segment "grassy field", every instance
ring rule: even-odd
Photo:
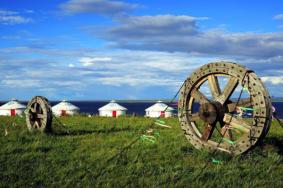
[[[154,119],[139,117],[120,117],[116,119],[110,118],[76,116],[67,118],[59,118],[67,127],[62,127],[54,120],[53,125],[53,133],[47,135],[28,132],[23,118],[0,117],[0,187],[241,187],[283,187],[283,129],[274,121],[263,144],[243,156],[233,157],[218,153],[213,157],[221,162],[220,164],[212,163],[212,157],[207,152],[194,149],[185,138],[180,128],[177,118],[166,119],[166,123],[172,126],[172,129],[157,127],[153,127],[156,133],[156,143],[137,139],[145,129],[149,128]],[[110,158],[135,139],[139,140],[115,158]],[[202,171],[204,164],[208,164],[206,168]],[[9,131],[5,137],[5,129]]]

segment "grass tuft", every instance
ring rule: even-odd
[[[216,153],[213,158],[222,162],[218,164],[212,162],[212,158],[207,152],[194,149],[185,138],[176,118],[164,119],[167,125],[173,126],[171,130],[157,126],[152,127],[153,119],[141,117],[121,117],[117,118],[91,117],[74,116],[59,118],[64,127],[54,120],[53,127],[53,132],[48,134],[29,132],[26,127],[24,118],[16,117],[0,117],[0,187],[241,187],[283,187],[283,129],[274,121],[269,132],[262,144],[244,155],[233,157],[220,153]],[[140,136],[143,131],[151,127],[155,132],[156,144],[139,139],[119,156],[108,161],[111,157]],[[205,170],[201,171],[206,162],[208,164]],[[9,132],[5,137],[5,130]]]

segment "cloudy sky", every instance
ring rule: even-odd
[[[230,60],[244,65],[254,70],[262,79],[273,96],[283,97],[283,2],[279,0],[260,1],[256,0],[194,0],[174,1],[166,0],[138,1],[134,0],[122,1],[98,0],[50,0],[46,1],[30,0],[9,0],[0,2],[0,100],[8,100],[12,98],[27,100],[36,95],[43,95],[52,100],[67,99],[71,100],[132,99],[170,99],[189,75],[198,67],[211,61],[224,60]]]

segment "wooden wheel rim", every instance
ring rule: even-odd
[[[51,106],[46,98],[40,96],[36,96],[34,97],[33,97],[29,103],[28,102],[26,113],[26,121],[28,129],[32,131],[33,130],[37,130],[42,132],[49,131],[51,130],[52,116]]]
[[[268,92],[259,78],[250,70],[240,65],[229,62],[218,62],[205,65],[196,70],[191,76],[187,78],[181,90],[178,105],[178,114],[181,127],[184,131],[186,137],[193,146],[199,149],[206,149],[212,151],[217,150],[226,152],[235,155],[241,154],[251,148],[266,135],[270,125],[271,115],[271,101]],[[220,103],[226,108],[232,108],[234,104],[233,103],[229,104],[228,100],[234,92],[237,85],[240,85],[248,90],[250,97],[250,102],[253,109],[252,122],[248,124],[249,128],[248,132],[235,141],[234,144],[230,144],[212,141],[211,139],[204,140],[202,139],[204,134],[198,129],[197,114],[193,112],[192,107],[194,102],[196,101],[200,104],[204,103],[207,99],[209,102],[214,101]],[[236,126],[236,123],[248,123],[241,121],[232,115],[226,112],[222,122],[229,123],[229,127]],[[213,98],[209,100],[202,93],[197,90],[206,80],[208,82]],[[217,89],[217,76],[224,76],[229,77],[228,83],[222,91]]]

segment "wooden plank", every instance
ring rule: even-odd
[[[219,102],[223,105],[229,98],[231,96],[238,84],[238,79],[234,77],[230,77],[230,78],[223,91],[221,95],[219,96],[218,101]]]
[[[195,88],[191,93],[191,95],[195,100],[201,104],[206,103],[210,102],[209,101],[204,94],[202,94],[199,90]]]
[[[218,99],[216,98],[221,94],[221,90],[219,84],[218,79],[217,77],[213,75],[209,75],[208,77],[208,81],[211,92],[212,95],[214,99]]]
[[[252,125],[248,122],[244,120],[237,117],[233,117],[232,115],[226,113],[224,116],[223,121],[228,125],[230,125],[230,127],[241,131],[244,132],[248,133],[249,132]]]
[[[213,131],[215,127],[215,124],[207,124],[203,132],[201,139],[205,141],[209,140],[212,135]]]

